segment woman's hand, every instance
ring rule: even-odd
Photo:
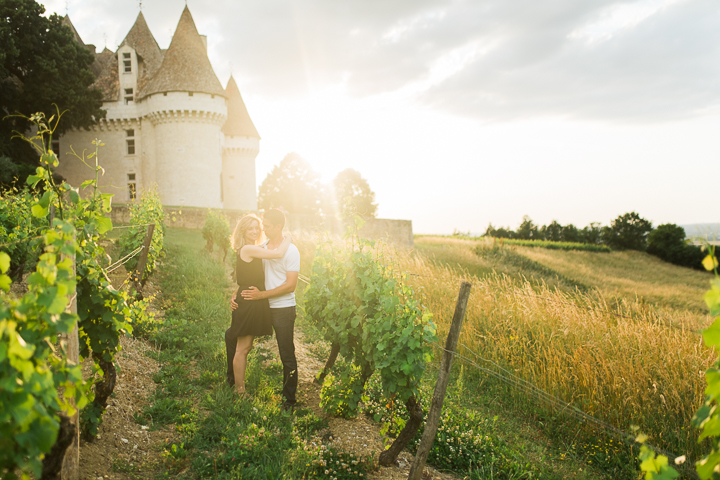
[[[237,289],[232,295],[230,304],[231,306],[231,310],[233,310],[234,311],[238,306],[237,302],[236,304],[237,293]]]

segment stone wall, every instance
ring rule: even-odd
[[[380,239],[395,243],[412,247],[414,242],[411,220],[380,219],[370,219],[359,232],[362,237],[373,239]],[[287,219],[287,229],[292,232],[301,230],[313,232],[328,232],[332,234],[341,235],[345,233],[347,225],[338,219],[319,216],[320,215],[288,214]],[[181,209],[176,207],[165,207],[166,219],[166,226],[195,229],[202,229],[208,209],[187,207]],[[113,222],[119,224],[129,223],[129,209],[127,205],[113,204],[111,216]],[[237,219],[250,212],[233,210],[223,210],[229,221],[232,229],[236,223]]]

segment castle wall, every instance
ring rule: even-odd
[[[359,232],[360,236],[365,238],[381,240],[410,247],[414,247],[414,239],[411,220],[381,219],[369,219]],[[327,233],[340,236],[345,234],[347,225],[338,219],[316,215],[296,214],[287,214],[286,230],[293,232],[299,231],[322,234]],[[205,223],[208,209],[187,207],[181,209],[170,207],[164,207],[166,215],[166,226],[178,228],[201,229]],[[130,217],[128,207],[123,205],[113,205],[111,217],[114,224],[129,224]],[[227,216],[232,230],[240,217],[251,212],[226,209],[221,211]]]
[[[259,152],[259,138],[245,137],[225,136],[223,151],[223,205],[225,209],[240,210],[257,210],[257,205],[255,159]]]
[[[98,161],[104,172],[99,181],[100,190],[104,193],[114,193],[114,201],[121,202],[131,201],[128,189],[128,175],[134,174],[139,186],[142,179],[141,165],[143,157],[137,146],[142,144],[142,135],[140,123],[137,119],[102,121],[90,130],[75,130],[68,132],[60,138],[59,165],[56,172],[64,177],[73,187],[78,187],[86,180],[94,178],[95,157],[87,160],[87,156],[96,151],[92,141],[99,138],[104,145],[98,149]],[[136,144],[135,155],[127,154],[127,130],[133,130]],[[90,168],[84,164],[77,158],[69,153],[72,147],[77,154],[82,156],[84,149],[85,159]]]

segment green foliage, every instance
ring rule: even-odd
[[[420,304],[411,288],[404,283],[404,275],[394,271],[391,265],[385,265],[381,249],[372,242],[358,239],[353,248],[338,249],[329,245],[319,246],[313,265],[310,286],[306,291],[305,312],[321,331],[327,341],[340,346],[340,354],[355,366],[340,375],[342,388],[325,387],[325,394],[340,393],[341,402],[323,399],[324,404],[346,416],[354,416],[366,382],[374,370],[380,371],[384,393],[388,398],[396,396],[404,402],[418,393],[418,382],[430,357],[427,342],[437,340],[430,313]],[[331,386],[335,377],[326,380]]]
[[[259,208],[265,210],[282,207],[290,213],[315,214],[319,212],[321,208],[323,190],[319,174],[313,170],[310,164],[297,154],[292,153],[285,156],[279,165],[275,166],[259,187],[258,202]]]
[[[632,250],[645,251],[647,244],[647,234],[652,231],[652,226],[651,222],[641,217],[635,212],[630,212],[616,218],[612,221],[610,226],[603,229],[601,238],[604,243],[614,249],[625,250]]]
[[[515,238],[523,240],[527,240],[536,239],[540,238],[540,233],[537,226],[533,222],[530,217],[526,215],[516,231]]]
[[[143,299],[134,301],[130,306],[129,312],[130,316],[129,321],[132,326],[132,333],[135,338],[149,338],[157,332],[162,323],[156,316],[154,312],[149,311],[148,307],[155,297],[151,296]]]
[[[95,58],[83,45],[76,42],[70,28],[62,24],[62,18],[55,13],[47,17],[43,15],[44,7],[33,0],[3,0],[0,4],[0,45],[0,85],[0,117],[18,112],[44,112],[48,117],[54,109],[53,102],[69,112],[58,125],[57,134],[61,134],[71,128],[89,127],[98,119],[104,118],[106,113],[102,108],[102,94],[98,89],[90,88],[96,79],[90,68]],[[30,145],[11,139],[14,131],[25,132],[33,124],[21,116],[13,116],[0,122],[0,157],[10,158],[13,163],[19,165],[17,177],[23,179],[34,169],[27,166],[37,166],[37,156]]]
[[[685,240],[685,232],[683,228],[674,224],[662,224],[648,234],[647,243],[647,253],[657,256],[663,260],[676,265],[700,269],[702,260],[705,256],[699,246],[691,245],[687,244]]]
[[[560,250],[572,250],[598,252],[611,252],[611,249],[605,245],[599,245],[584,243],[578,243],[538,240],[524,240],[504,239],[500,241],[506,245],[513,245],[529,247],[535,247]]]
[[[155,225],[148,254],[147,261],[141,280],[143,285],[156,269],[159,261],[163,257],[164,233],[165,229],[164,225],[165,215],[157,189],[142,192],[140,201],[130,206],[130,226],[120,238],[118,244],[121,258],[126,257],[142,246],[147,232],[148,224],[154,223]],[[135,255],[128,258],[125,267],[128,272],[136,270],[139,255]]]
[[[14,478],[14,468],[24,472],[30,471],[39,479],[41,471],[41,456],[49,451],[55,442],[59,427],[59,414],[73,415],[74,409],[67,399],[73,399],[79,409],[87,403],[87,385],[83,380],[80,367],[68,363],[63,343],[58,343],[58,335],[72,333],[77,323],[77,316],[64,312],[75,289],[75,280],[72,269],[71,255],[79,251],[74,240],[75,231],[70,223],[56,219],[54,227],[43,232],[44,253],[40,257],[35,270],[27,279],[28,292],[18,300],[5,293],[9,290],[10,280],[5,274],[10,266],[10,257],[5,253],[0,253],[0,355],[0,404],[4,405],[0,413],[0,473],[3,478]],[[64,388],[64,397],[58,395],[58,388]]]
[[[364,179],[358,171],[349,168],[339,173],[333,181],[333,185],[340,212],[344,218],[351,218],[358,215],[364,218],[372,218],[376,216],[377,208],[377,204],[373,203],[375,199],[375,194],[371,189],[366,179]]]
[[[230,247],[230,239],[231,231],[229,222],[226,216],[220,211],[210,209],[207,214],[205,223],[202,229],[203,238],[206,240],[206,247],[211,253],[216,245],[222,254],[224,259]]]
[[[537,468],[523,459],[523,455],[509,446],[496,432],[499,426],[497,417],[491,418],[483,417],[478,411],[455,404],[448,404],[447,399],[439,420],[436,436],[427,459],[428,463],[439,469],[453,471],[466,478],[516,478],[533,478],[538,476]],[[367,396],[364,402],[363,413],[382,425],[381,433],[392,439],[397,436],[404,426],[404,405],[396,399],[383,399],[381,386],[374,375],[368,383]],[[424,428],[422,427],[408,445],[410,452],[415,452],[421,440]],[[425,413],[429,410],[431,398],[424,395],[421,402]]]
[[[40,232],[48,227],[48,222],[46,218],[38,218],[30,214],[32,205],[38,200],[29,190],[25,189],[20,191],[13,189],[0,194],[0,250],[5,252],[11,257],[10,274],[14,281],[20,281],[24,272],[33,265],[37,258],[39,251],[39,238]]]
[[[720,402],[720,360],[717,360],[714,365],[707,370],[705,375],[708,385],[705,391],[706,397],[704,403],[698,410],[693,418],[693,425],[703,430],[699,439],[709,438],[711,446],[710,453],[696,463],[698,473],[702,479],[717,478],[717,471],[720,465],[720,412],[717,407]],[[716,352],[720,351],[720,309],[720,275],[718,275],[718,263],[714,247],[710,246],[710,250],[703,263],[706,269],[714,271],[714,277],[711,281],[711,289],[704,294],[704,299],[710,311],[710,315],[715,318],[713,324],[703,332],[703,339],[708,347],[714,348]]]

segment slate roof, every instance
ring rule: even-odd
[[[147,84],[146,88],[140,94],[140,98],[156,93],[175,91],[200,92],[225,96],[225,92],[215,74],[209,60],[203,41],[198,33],[188,7],[185,6],[169,48],[165,54],[160,68]]]
[[[243,136],[260,138],[260,137],[249,115],[237,85],[233,77],[231,75],[226,89],[227,103],[227,111],[228,109],[227,119],[222,130],[225,135],[236,136]]]
[[[98,88],[103,94],[103,102],[119,101],[119,72],[117,55],[106,47],[103,51],[97,55],[95,61],[100,67],[99,73],[96,73],[96,80],[92,87]]]
[[[159,69],[163,61],[163,55],[143,16],[141,11],[137,17],[135,22],[120,46],[128,45],[136,51],[138,63],[138,70],[137,91],[140,97],[143,95],[143,91],[147,86],[150,80]]]

